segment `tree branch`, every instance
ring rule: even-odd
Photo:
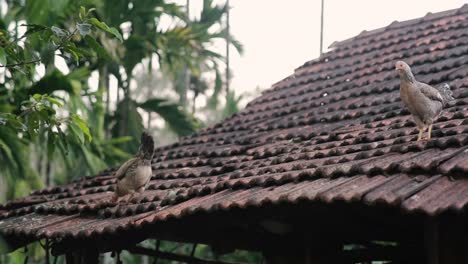
[[[41,59],[38,59],[30,61],[25,61],[17,63],[12,64],[0,65],[0,68],[5,67],[5,68],[9,68],[17,66],[21,66],[29,64],[37,63],[41,61]]]
[[[41,58],[29,61],[25,61],[17,63],[12,64],[0,65],[0,68],[9,68],[17,66],[21,66],[41,62]],[[75,35],[78,30],[77,27],[70,35],[63,39],[59,45],[54,49],[54,52],[62,48],[63,48],[64,44],[69,41],[72,37],[74,35]]]
[[[152,256],[164,259],[176,261],[181,262],[196,264],[242,264],[240,263],[232,263],[216,261],[209,260],[205,260],[193,257],[166,252],[162,252],[158,250],[154,250],[139,246],[135,246],[127,249],[126,250],[133,254]]]

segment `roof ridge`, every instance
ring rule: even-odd
[[[387,26],[374,29],[370,30],[364,30],[356,36],[340,41],[336,41],[329,46],[329,48],[334,48],[345,43],[347,43],[359,38],[368,37],[379,33],[384,31],[388,29],[396,29],[400,28],[421,22],[425,22],[434,20],[449,16],[468,12],[468,4],[464,4],[462,7],[443,11],[433,13],[429,11],[425,16],[417,18],[406,20],[401,21],[395,20],[388,25]]]
[[[449,16],[464,13],[468,13],[468,4],[466,3],[459,8],[452,9],[433,13],[429,11],[425,16],[417,18],[407,20],[399,21],[395,20],[388,25],[383,27],[377,28],[370,30],[364,30],[357,35],[341,41],[335,41],[327,48],[333,49],[344,44],[354,41],[354,40],[363,38],[378,34],[389,29],[396,29],[400,28],[421,22],[425,22],[438,19]],[[324,52],[324,53],[318,57],[314,59],[307,61],[293,71],[295,72],[305,67],[309,66],[315,62],[319,62],[326,59],[326,55],[332,51]]]

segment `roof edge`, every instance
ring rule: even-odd
[[[425,22],[438,19],[444,17],[468,12],[468,4],[464,4],[459,8],[458,8],[437,12],[436,13],[428,12],[425,16],[413,19],[398,21],[396,20],[392,22],[387,26],[370,30],[364,30],[356,36],[340,41],[335,41],[327,48],[332,49],[342,45],[353,41],[359,38],[368,37],[375,35],[384,31],[388,29],[396,29],[404,27],[421,22]]]
[[[331,50],[360,38],[369,37],[377,34],[389,29],[396,29],[400,28],[421,22],[424,22],[439,19],[443,17],[464,13],[468,13],[468,5],[467,3],[458,8],[437,12],[435,13],[429,12],[423,17],[412,19],[400,21],[395,20],[386,26],[370,30],[364,30],[359,34],[350,38],[339,41],[335,41],[328,47],[329,51],[325,52],[317,58],[310,60],[306,62],[294,70],[294,73],[301,69],[311,65],[322,60],[324,56]]]

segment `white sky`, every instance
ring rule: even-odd
[[[237,91],[251,91],[259,86],[263,89],[269,88],[272,84],[293,73],[294,69],[298,67],[307,61],[319,56],[320,16],[320,0],[291,0],[287,1],[271,0],[230,0],[231,8],[231,33],[244,44],[245,52],[243,58],[231,51],[231,66],[234,75],[231,87]],[[461,7],[467,1],[455,0],[325,0],[324,49],[336,40],[343,40],[354,36],[365,30],[370,30],[386,26],[396,20],[401,21],[421,17],[430,12],[437,12]],[[203,0],[191,0],[191,8],[195,15],[197,8],[201,7]],[[222,3],[226,0],[218,0]]]
[[[320,15],[320,0],[291,0],[287,1],[273,0],[230,0],[231,10],[231,32],[244,46],[244,55],[240,56],[232,48],[231,55],[231,68],[233,72],[231,87],[238,94],[245,92],[249,93],[255,91],[256,87],[267,89],[274,83],[292,74],[295,69],[307,61],[319,57]],[[349,38],[357,35],[364,30],[370,30],[386,26],[396,20],[401,21],[421,17],[430,12],[438,12],[451,9],[459,8],[468,1],[464,0],[325,0],[324,39],[324,52],[331,43]],[[190,12],[192,16],[197,16],[201,11],[204,0],[190,0]],[[226,48],[220,43],[216,43],[216,49],[223,55]],[[180,5],[185,5],[188,0],[171,0]],[[220,5],[227,0],[214,0]],[[61,57],[57,63],[65,65]],[[94,77],[91,83],[98,85]],[[112,97],[117,97],[114,92]]]

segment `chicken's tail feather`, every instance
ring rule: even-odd
[[[449,84],[445,83],[438,89],[441,94],[443,98],[445,103],[446,103],[450,101],[454,100],[453,95],[452,97],[453,94],[450,88]]]
[[[154,141],[152,137],[149,133],[145,132],[143,132],[141,136],[141,143],[139,151],[140,153],[145,159],[150,160],[151,160],[154,152]]]

